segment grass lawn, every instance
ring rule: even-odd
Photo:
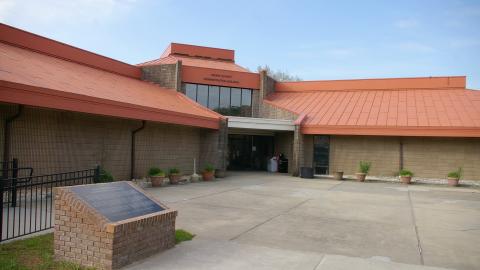
[[[47,234],[16,241],[0,245],[0,269],[4,270],[43,269],[60,269],[64,270],[77,269],[86,269],[72,263],[64,262],[56,262],[53,258],[53,233]]]
[[[24,270],[28,269],[45,270],[70,270],[91,269],[93,268],[85,268],[69,262],[60,262],[54,261],[53,240],[53,233],[37,236],[4,244],[0,244],[0,270]],[[191,240],[195,235],[180,229],[175,231],[175,238],[176,244],[185,241]]]

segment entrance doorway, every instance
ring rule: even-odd
[[[241,135],[231,134],[229,137],[229,161],[228,170],[267,170],[268,159],[273,156],[274,142],[274,136],[248,135]]]

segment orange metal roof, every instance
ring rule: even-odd
[[[0,23],[0,41],[6,43],[19,47],[22,47],[27,49],[85,65],[123,75],[139,79],[141,78],[141,69],[136,66],[103,56],[63,43],[53,40],[28,32]]]
[[[156,85],[136,79],[52,56],[4,43],[0,43],[0,52],[2,56],[0,62],[0,101],[36,106],[113,116],[209,128],[218,130],[220,115],[195,103],[183,95],[173,90],[162,88]]]
[[[388,79],[367,80],[305,82],[277,83],[275,92],[267,97],[267,102],[277,106],[305,116],[302,122],[302,132],[306,134],[383,135],[396,136],[437,136],[460,137],[480,137],[480,91],[470,90],[465,89],[465,77],[441,77],[436,78]]]
[[[238,65],[233,62],[227,61],[207,59],[200,58],[196,58],[188,56],[171,55],[165,57],[139,64],[137,66],[146,66],[162,64],[173,64],[178,61],[182,61],[182,65],[187,66],[207,68],[223,70],[235,71],[242,72],[250,72],[249,70]]]
[[[182,61],[182,65],[196,67],[233,71],[244,72],[250,72],[249,70],[240,66],[235,63],[234,50],[223,49],[192,45],[185,44],[171,43],[163,53],[159,59],[157,59],[138,64],[138,66],[145,66],[163,64],[173,64],[179,61]]]
[[[183,44],[175,43],[171,43],[163,53],[161,58],[171,55],[185,55],[193,57],[200,57],[220,60],[224,60],[234,62],[235,60],[235,54],[234,50],[225,49],[208,47],[195,45]]]

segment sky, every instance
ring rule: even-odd
[[[251,1],[113,0],[56,1],[52,0],[0,0],[0,22],[4,23],[84,49],[132,64],[158,58],[170,42],[234,49],[237,63],[254,71],[261,65],[267,65],[276,70],[281,70],[308,80],[442,76],[467,75],[467,87],[480,90],[480,1],[429,0],[415,1],[406,0],[400,1],[299,1]]]

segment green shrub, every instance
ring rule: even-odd
[[[403,170],[400,170],[399,174],[400,176],[413,177],[414,174],[410,171],[405,169],[401,169]]]
[[[207,164],[204,169],[205,172],[211,172],[215,171],[215,169],[213,165],[209,164]]]
[[[460,167],[455,171],[449,172],[448,175],[449,178],[455,178],[460,179],[462,177],[463,173],[463,169],[464,168]]]
[[[177,168],[170,168],[169,170],[169,174],[179,174],[180,172],[181,171]]]
[[[360,172],[363,173],[367,174],[369,171],[371,167],[371,162],[365,161],[360,161],[359,166]]]
[[[192,240],[195,235],[190,233],[187,231],[180,229],[179,229],[175,231],[175,240],[176,244],[177,244],[184,241],[188,241]]]
[[[165,174],[160,168],[156,167],[151,167],[148,172],[148,175],[151,176],[165,176]]]
[[[102,168],[100,168],[100,172],[98,180],[95,182],[99,183],[103,183],[112,182],[114,181],[114,179],[111,173],[107,171]]]

